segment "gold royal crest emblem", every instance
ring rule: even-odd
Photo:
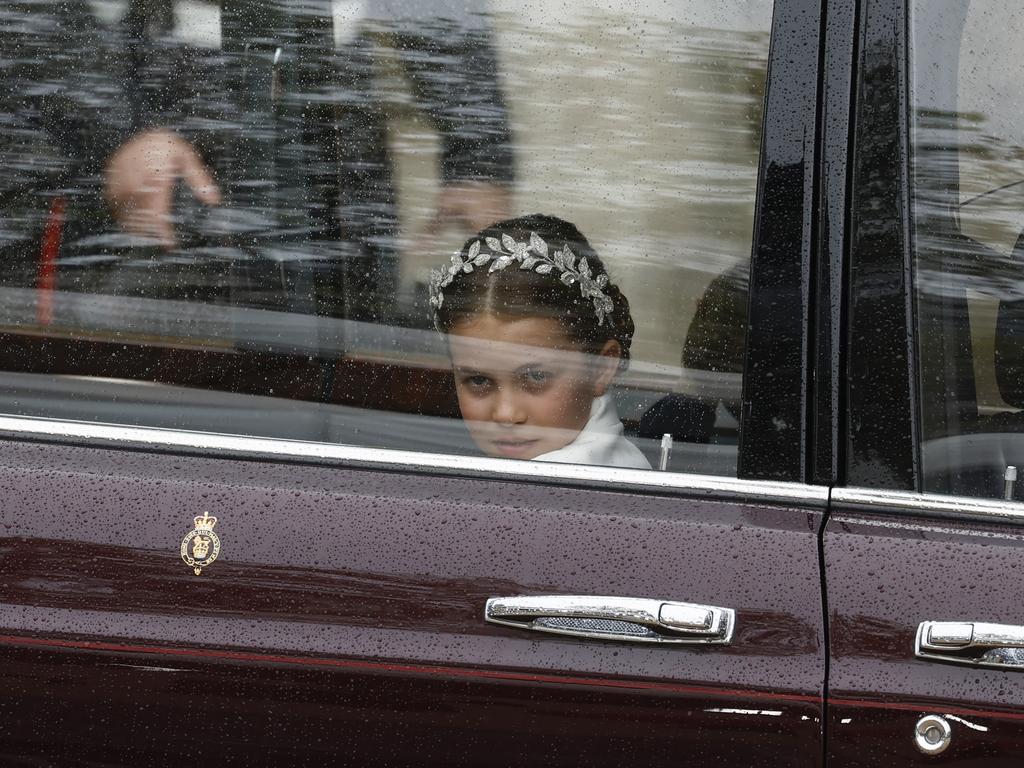
[[[188,565],[192,567],[196,575],[200,575],[202,569],[215,561],[219,554],[221,547],[220,539],[213,529],[217,521],[216,517],[210,516],[208,512],[204,512],[202,517],[197,515],[194,519],[195,528],[186,535],[181,542],[180,551],[181,557]]]

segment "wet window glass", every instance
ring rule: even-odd
[[[748,268],[771,14],[768,1],[590,0],[581,4],[471,0],[10,0],[0,10],[5,49],[0,68],[0,411],[8,414],[328,442],[370,447],[728,474],[735,474]]]
[[[978,0],[937,4],[921,1],[913,3],[911,30],[915,278],[920,350],[922,463],[925,491],[994,498],[1024,498],[1014,477],[1018,468],[1024,473],[1024,123],[1019,116],[1024,69],[1019,56],[1020,33],[1024,28],[1024,8],[1009,0]]]

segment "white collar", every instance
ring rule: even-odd
[[[540,461],[650,469],[650,464],[639,449],[625,438],[622,424],[610,395],[606,394],[593,400],[589,420],[581,431],[571,443],[559,449],[534,457],[534,461]]]

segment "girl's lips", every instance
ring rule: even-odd
[[[530,452],[537,442],[537,439],[523,440],[509,440],[494,440],[493,444],[499,454],[508,457],[520,457]]]

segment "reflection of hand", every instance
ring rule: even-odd
[[[173,248],[176,243],[172,219],[172,200],[175,185],[178,179],[184,179],[196,197],[206,205],[217,205],[220,201],[220,193],[209,171],[191,145],[172,132],[160,128],[146,131],[134,137],[119,148],[110,159],[105,172],[105,194],[119,224],[127,232],[158,238],[164,248]]]
[[[446,224],[453,223],[473,232],[477,232],[498,221],[509,218],[511,209],[511,194],[506,187],[479,181],[468,181],[448,185],[443,188],[439,196],[437,213],[433,229],[439,229]]]

